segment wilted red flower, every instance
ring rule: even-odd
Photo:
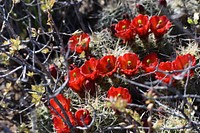
[[[70,38],[68,42],[68,47],[69,45],[70,50],[74,51],[79,54],[80,54],[84,51],[87,51],[89,48],[90,38],[88,34],[86,33],[81,33],[83,34],[78,34],[74,35],[71,37]]]
[[[165,0],[160,0],[158,1],[160,6],[162,6],[166,7],[167,5],[167,1]]]
[[[120,69],[121,72],[127,75],[132,75],[137,72],[138,68],[139,68],[141,63],[140,62],[139,58],[138,58],[137,54],[133,53],[127,53],[122,56],[119,56],[117,62],[118,60],[118,65]]]
[[[84,85],[84,90],[85,92],[89,92],[91,94],[89,95],[94,95],[96,91],[96,87],[95,82],[94,80],[87,80],[85,81],[83,87]],[[84,93],[81,95],[79,96],[83,97],[86,95],[82,95],[84,94],[86,93]]]
[[[80,69],[79,68],[75,68],[69,72],[69,79],[68,86],[74,91],[78,93],[82,92],[83,90],[83,84],[85,80],[85,77],[80,73]]]
[[[158,58],[156,53],[152,53],[147,55],[146,55],[142,61],[142,66],[143,70],[146,70],[144,71],[148,73],[149,72],[153,72],[158,64]]]
[[[176,59],[172,62],[174,70],[183,70],[189,66],[190,65],[191,66],[195,66],[196,65],[196,61],[195,57],[190,54],[185,54],[187,55],[181,55],[176,57]],[[193,74],[193,73],[191,70],[190,76],[194,75]],[[187,76],[187,73],[184,75]]]
[[[84,127],[86,124],[86,126],[90,124],[92,120],[92,116],[91,118],[89,111],[86,109],[80,109],[76,111],[75,116],[75,117],[77,121],[78,125]]]
[[[80,97],[83,98],[87,95],[85,94],[88,94],[89,92],[90,96],[94,96],[94,95],[96,91],[96,89],[95,80],[90,80],[86,79],[83,83],[82,87],[80,92],[77,92]]]
[[[151,30],[154,34],[156,38],[159,38],[163,36],[169,29],[172,25],[172,24],[166,16],[165,15],[163,16],[152,16],[150,19],[150,26]]]
[[[132,101],[132,99],[128,89],[126,88],[120,87],[116,88],[112,86],[108,91],[107,93],[107,97],[110,99],[111,98],[120,98],[127,101],[127,103],[131,103]]]
[[[124,42],[128,41],[134,38],[135,34],[131,28],[130,30],[130,25],[131,21],[127,19],[126,19],[119,21],[115,26],[115,33],[116,31],[115,35],[120,38],[124,40]]]
[[[161,62],[158,67],[158,69],[165,72],[169,72],[174,70],[172,64],[173,63],[168,61],[166,62]],[[156,72],[156,76],[155,77],[160,80],[161,80],[166,83],[170,83],[171,79],[172,81],[173,74],[166,75],[165,73],[161,72]]]
[[[56,97],[66,111],[69,111],[70,109],[70,99],[66,98],[61,94],[58,94]],[[50,101],[50,105],[59,113],[61,113],[62,112],[60,108],[56,102],[55,102],[54,98],[51,98]],[[56,115],[56,112],[51,108],[50,107],[51,114]]]
[[[117,68],[116,61],[116,57],[112,55],[108,55],[103,57],[99,60],[99,62],[97,66],[97,71],[99,74],[100,75],[103,77],[106,76],[111,76],[115,71],[116,73]]]
[[[137,11],[142,14],[144,14],[145,10],[144,6],[140,4],[137,4],[136,7]]]
[[[52,76],[55,78],[57,77],[57,70],[55,65],[53,64],[52,63],[49,67],[49,70]]]
[[[140,38],[147,37],[148,37],[149,25],[150,27],[149,22],[149,20],[147,15],[140,14],[134,18],[131,22],[131,28],[135,29],[136,33],[138,34]]]
[[[90,58],[90,60],[86,61],[80,68],[80,72],[88,79],[95,80],[93,79],[97,78],[98,75],[96,69],[98,62],[99,61],[95,58]]]
[[[125,19],[129,20],[130,18],[129,14],[128,13],[124,13],[122,16],[124,20]]]
[[[70,133],[71,132],[70,129],[67,124],[65,124],[61,118],[57,115],[55,116],[53,116],[53,120],[54,128],[55,128],[57,133]],[[66,111],[66,115],[67,114],[72,125],[75,126],[76,125],[76,121],[74,116],[70,111]],[[61,115],[64,119],[64,115],[62,114]]]

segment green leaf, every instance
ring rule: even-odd
[[[11,44],[9,48],[9,52],[11,55],[15,55],[13,54],[19,50],[26,48],[26,46],[21,44],[21,42],[19,38],[19,37],[16,39],[11,38],[9,41],[10,45]],[[8,41],[5,41],[4,44],[7,44]]]
[[[31,85],[32,91],[31,93],[30,91],[32,98],[32,103],[33,103],[37,106],[40,102],[41,97],[42,99],[42,95],[45,91],[45,88],[41,85]]]
[[[49,49],[48,48],[44,48],[41,52],[45,54],[49,53]]]
[[[31,85],[32,90],[39,93],[44,93],[45,91],[44,87],[41,85]]]
[[[28,71],[28,73],[26,75],[30,77],[33,77],[35,73],[33,72]]]
[[[55,0],[41,0],[41,9],[45,12],[46,12],[52,9],[53,5],[54,7]]]
[[[187,21],[189,24],[194,24],[193,20],[190,18],[188,18]]]
[[[6,53],[0,53],[0,62],[5,65],[9,65],[9,55],[8,57]]]

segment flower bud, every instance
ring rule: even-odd
[[[52,76],[55,78],[57,77],[57,69],[55,65],[53,64],[52,63],[49,67],[49,70]]]
[[[144,6],[140,4],[137,4],[136,7],[138,13],[143,14],[144,14],[145,10]]]
[[[126,13],[122,15],[123,19],[130,19],[130,17],[128,13]]]
[[[166,0],[159,0],[159,5],[165,7],[167,6],[167,4]]]

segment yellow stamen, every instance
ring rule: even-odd
[[[126,25],[124,25],[123,24],[122,29],[126,29]]]
[[[84,117],[86,115],[86,111],[84,111],[83,113]]]
[[[122,96],[121,95],[120,92],[117,96],[118,97]]]
[[[150,59],[149,59],[146,61],[149,65],[151,63]]]
[[[159,20],[158,22],[159,26],[162,22],[162,20]]]
[[[132,62],[130,61],[127,62],[128,66],[130,66]]]
[[[138,22],[138,24],[142,24],[142,20],[139,19]]]
[[[74,71],[73,76],[74,77],[76,77],[76,73]]]

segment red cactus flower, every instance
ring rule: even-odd
[[[110,99],[111,98],[120,98],[127,101],[127,103],[131,103],[132,101],[132,99],[128,89],[126,88],[120,87],[116,88],[112,86],[108,91],[107,93],[107,97]]]
[[[161,72],[156,72],[156,74],[155,78],[156,78],[166,83],[168,83],[172,80],[173,74],[166,75],[165,73]],[[168,61],[166,62],[161,62],[158,67],[158,69],[162,71],[169,72],[174,70],[172,64],[173,63]]]
[[[139,58],[138,58],[137,54],[133,53],[127,53],[122,56],[118,57],[118,65],[120,69],[121,72],[125,74],[130,76],[137,72],[138,68],[139,68],[141,63],[140,62]]]
[[[195,57],[190,54],[185,54],[187,55],[181,55],[176,57],[176,59],[172,62],[174,70],[182,70],[186,68],[190,65],[191,66],[195,66],[196,65],[196,61]],[[191,70],[190,76],[192,76],[194,74]],[[187,76],[187,74],[184,75]]]
[[[98,74],[96,70],[97,64],[98,64],[98,60],[94,58],[90,58],[90,60],[86,61],[80,68],[80,72],[88,79],[89,79],[93,80],[97,78]]]
[[[169,29],[172,25],[172,24],[166,16],[152,16],[150,20],[150,26],[151,30],[154,34],[156,38],[159,38],[163,36]]]
[[[140,38],[147,37],[148,37],[149,25],[150,27],[148,16],[146,15],[140,14],[132,20],[131,24],[131,28],[135,29],[136,33],[138,34]]]
[[[53,116],[53,120],[54,128],[55,128],[57,133],[70,133],[71,132],[70,129],[67,124],[65,124],[61,118],[57,115],[55,116]],[[73,126],[76,126],[76,122],[77,123],[75,118],[73,114],[69,111],[66,111],[66,113],[68,116],[70,121]],[[62,114],[61,115],[64,119],[64,115]]]
[[[100,75],[103,77],[106,76],[111,76],[115,71],[116,73],[117,68],[116,61],[116,57],[112,55],[108,55],[103,57],[99,60],[99,62],[97,66],[97,71],[99,74]]]
[[[142,66],[143,70],[146,70],[144,71],[148,73],[149,72],[153,72],[158,64],[158,58],[156,53],[152,53],[147,55],[146,55],[142,61]]]
[[[69,111],[70,109],[70,99],[66,98],[61,94],[58,94],[56,97],[66,111]],[[50,104],[55,110],[54,111],[51,107],[50,110],[50,111],[52,115],[56,115],[55,109],[59,114],[60,112],[61,114],[61,110],[57,103],[55,102],[54,98],[51,98],[50,100]]]
[[[124,42],[128,41],[134,38],[135,34],[132,29],[129,28],[131,21],[127,19],[126,19],[119,21],[115,26],[115,33],[116,31],[115,35],[120,38],[124,40]]]
[[[79,54],[80,54],[84,51],[87,51],[89,48],[90,38],[88,34],[85,33],[74,35],[71,37],[70,38],[68,42],[68,45],[70,49],[70,50],[74,51]]]
[[[82,92],[83,90],[83,84],[85,80],[85,77],[80,73],[80,69],[79,68],[75,68],[69,72],[69,79],[68,86],[74,91],[78,93]]]
[[[86,124],[86,126],[90,124],[92,120],[92,116],[91,118],[89,111],[85,109],[80,109],[76,111],[75,116],[75,117],[77,121],[78,125],[84,127]]]
[[[52,63],[49,67],[49,70],[52,76],[55,78],[57,77],[57,70],[55,65],[53,64]]]

